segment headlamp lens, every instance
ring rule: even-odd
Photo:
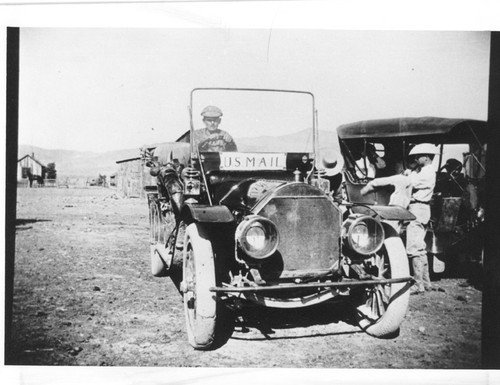
[[[259,250],[263,249],[266,245],[266,235],[264,230],[261,226],[257,225],[254,225],[256,226],[252,226],[247,232],[246,235],[246,239],[249,245],[254,248],[254,249]]]
[[[347,236],[347,240],[351,248],[356,252],[362,255],[369,255],[379,250],[383,245],[385,234],[382,224],[377,220],[368,216],[363,216],[359,217],[352,217],[344,222],[345,235]]]
[[[370,248],[370,242],[371,244],[374,240],[370,238],[368,228],[365,223],[361,222],[354,226],[351,233],[352,239],[352,240],[357,246],[357,248],[364,249]]]
[[[250,257],[258,259],[266,258],[272,255],[277,249],[279,241],[279,237],[277,229],[273,222],[266,218],[256,215],[249,215],[238,225],[235,236],[238,244],[245,253]]]

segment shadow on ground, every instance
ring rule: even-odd
[[[322,333],[310,335],[274,337],[277,330],[309,327],[317,325],[325,325],[342,322],[355,326],[357,325],[355,319],[353,307],[346,301],[331,301],[324,303],[304,308],[290,309],[279,309],[262,307],[250,304],[246,304],[234,312],[234,328],[240,333],[248,333],[251,328],[257,329],[262,335],[264,339],[289,339],[311,337],[319,337],[329,335]],[[334,334],[349,334],[362,333],[362,331],[348,331]],[[261,338],[249,338],[252,339],[263,339]]]
[[[24,225],[40,222],[51,222],[51,220],[43,219],[16,219],[16,227],[21,226],[26,226]]]

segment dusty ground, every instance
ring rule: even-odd
[[[15,281],[13,303],[12,364],[35,365],[222,367],[345,368],[480,368],[481,293],[464,278],[435,281],[435,290],[423,296],[412,296],[408,313],[397,338],[388,340],[376,339],[359,331],[342,312],[343,306],[334,304],[292,313],[263,313],[255,320],[237,326],[228,341],[217,350],[205,352],[195,351],[187,343],[181,297],[169,278],[155,278],[149,273],[148,212],[145,200],[118,198],[113,190],[97,188],[81,189],[18,189],[17,203]]]

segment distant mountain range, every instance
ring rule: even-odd
[[[108,176],[118,171],[119,165],[115,162],[135,158],[140,156],[139,148],[118,150],[99,153],[84,151],[60,150],[53,150],[27,145],[19,145],[18,152],[18,160],[27,155],[31,155],[45,166],[49,163],[55,163],[57,172],[59,178],[97,178],[99,174]],[[305,130],[295,133],[277,137],[273,137],[235,138],[239,151],[246,152],[271,151],[277,151],[278,148],[286,148],[292,151],[302,151],[306,147],[311,148],[311,130]],[[320,147],[327,145],[337,147],[336,133],[329,131],[320,131],[319,137],[320,141]],[[151,147],[156,146],[153,143]]]

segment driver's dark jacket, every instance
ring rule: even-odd
[[[237,151],[237,147],[233,139],[230,134],[223,130],[218,129],[212,132],[205,128],[197,130],[194,131],[194,143],[199,146],[199,151],[204,152]]]

